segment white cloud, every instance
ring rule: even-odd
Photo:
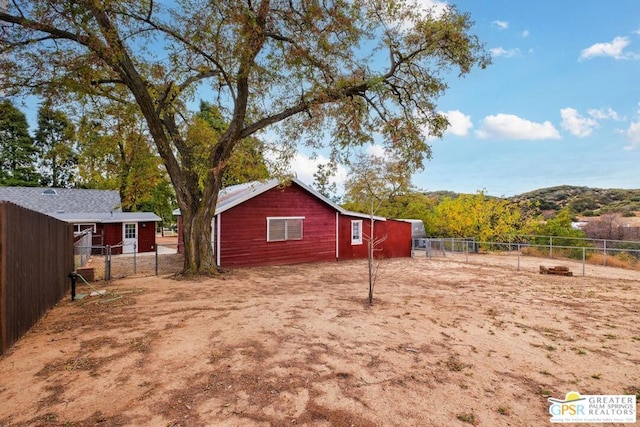
[[[481,139],[497,139],[528,140],[560,139],[560,135],[558,131],[551,122],[547,121],[543,123],[535,123],[511,114],[499,114],[487,116],[481,123],[480,129],[475,132],[476,136]]]
[[[366,154],[381,158],[387,157],[386,156],[386,152],[384,147],[380,145],[376,144],[365,147],[367,148],[366,149]]]
[[[441,16],[450,6],[446,1],[438,0],[413,0],[413,3],[408,3],[412,6],[412,10],[420,17],[425,17],[430,14],[437,19],[441,17]],[[387,23],[403,31],[409,30],[413,24],[412,20],[391,20]]]
[[[316,156],[315,158],[311,158],[303,153],[297,152],[291,163],[291,172],[299,179],[307,185],[313,186],[314,180],[313,174],[317,171],[319,164],[326,164],[329,159],[321,155]],[[346,169],[343,166],[339,165],[337,171],[332,181],[336,183],[339,188],[343,188],[347,175]]]
[[[458,110],[453,110],[447,112],[441,113],[446,116],[450,124],[445,133],[460,136],[465,136],[469,135],[470,130],[474,127],[470,116],[466,115]]]
[[[619,117],[618,113],[611,108],[605,109],[589,109],[588,114],[595,119],[602,120],[607,119],[611,119],[617,121],[623,120]]]
[[[598,122],[593,119],[584,117],[579,114],[578,111],[572,108],[565,108],[560,110],[562,121],[561,125],[563,129],[578,137],[585,137],[590,135],[594,128],[598,126]]]
[[[587,48],[583,49],[580,55],[579,60],[589,59],[600,56],[609,57],[616,59],[636,59],[640,57],[636,54],[623,51],[629,45],[630,41],[628,37],[616,37],[611,43],[597,43]]]
[[[436,17],[440,16],[449,6],[446,1],[434,0],[416,0],[416,4],[418,9],[424,12],[432,11]]]
[[[518,48],[512,49],[507,50],[502,47],[496,47],[498,48],[494,48],[490,49],[490,52],[493,57],[509,57],[507,58],[519,56],[522,54]]]
[[[492,26],[494,26],[500,29],[501,30],[507,29],[509,27],[509,23],[506,21],[496,20],[492,22]]]
[[[521,35],[523,38],[527,38],[530,34],[529,30],[524,30],[521,34]]]
[[[624,149],[630,151],[628,150],[633,150],[640,147],[640,122],[632,122],[627,130],[622,132],[629,141],[629,145],[625,146]]]

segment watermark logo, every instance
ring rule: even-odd
[[[548,398],[548,400],[551,404],[549,410],[551,417],[550,421],[556,423],[636,423],[636,395],[581,395],[577,392],[573,391],[567,393],[564,399]]]

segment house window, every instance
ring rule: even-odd
[[[267,242],[277,241],[296,240],[301,240],[303,237],[303,223],[304,217],[267,217]]]
[[[136,225],[138,224],[132,223],[128,223],[124,224],[124,238],[127,239],[134,239],[137,237],[136,234]]]
[[[361,220],[354,220],[352,221],[351,222],[351,229],[352,245],[357,245],[362,244],[363,241],[362,236],[362,225],[363,221]]]
[[[94,224],[90,224],[80,223],[78,224],[74,224],[74,233],[78,233],[83,232],[86,230],[91,229],[94,234],[96,231],[96,225]]]

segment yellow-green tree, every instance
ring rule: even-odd
[[[448,237],[474,237],[480,241],[499,241],[510,235],[521,233],[523,228],[527,222],[520,205],[509,201],[505,199],[490,197],[483,192],[479,192],[473,195],[464,194],[454,198],[445,198],[436,205],[425,220],[425,227],[428,235]]]
[[[115,189],[119,190],[123,211],[152,211],[162,217],[165,223],[172,222],[172,210],[175,205],[175,197],[160,158],[134,109],[124,109],[117,103],[103,103],[100,107],[92,110],[80,118],[78,136],[78,164],[79,174],[76,185],[86,188],[107,189]]]

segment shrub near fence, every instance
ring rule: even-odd
[[[0,354],[2,354],[33,326],[46,312],[63,298],[70,285],[69,274],[74,270],[73,237],[73,226],[49,216],[29,210],[8,202],[0,202]]]

